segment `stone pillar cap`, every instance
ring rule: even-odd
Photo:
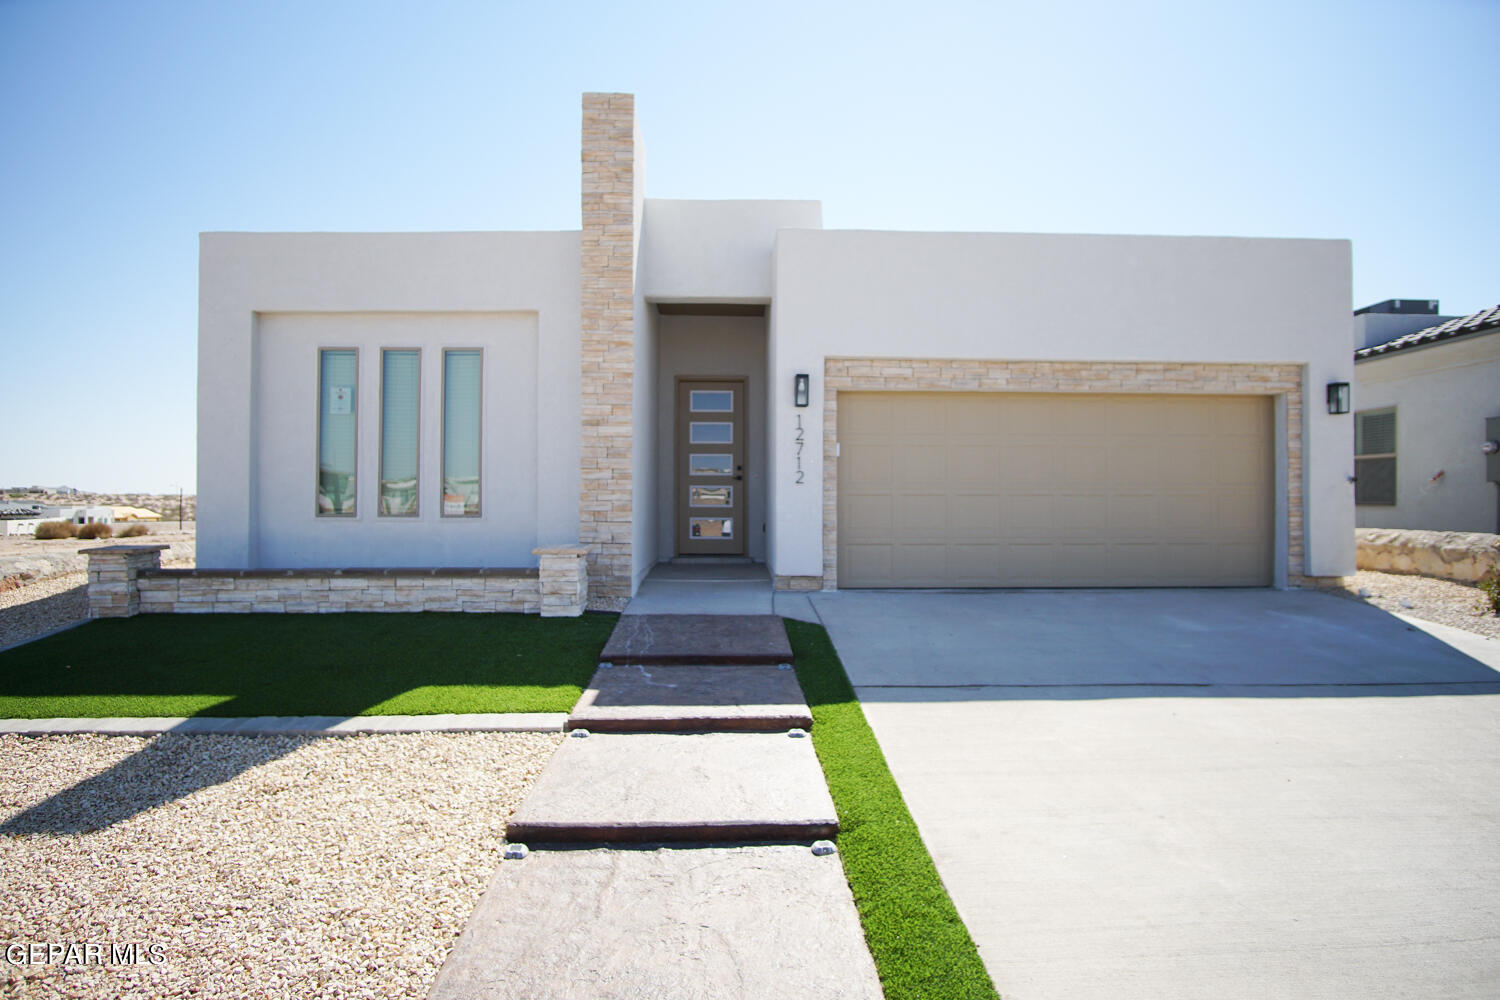
[[[578,545],[563,545],[559,546],[538,547],[532,550],[532,555],[565,555],[586,556],[588,551],[587,547]]]
[[[77,550],[81,554],[89,555],[98,554],[118,554],[123,555],[163,551],[170,548],[170,543],[162,543],[158,544],[116,545],[89,548]]]

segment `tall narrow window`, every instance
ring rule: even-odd
[[[1358,505],[1396,506],[1396,409],[1359,412],[1356,416],[1355,500]]]
[[[355,514],[357,356],[353,349],[320,350],[319,446],[316,509],[319,516],[351,516]]]
[[[481,352],[477,350],[445,350],[444,355],[443,409],[443,452],[442,515],[447,516],[476,516],[480,513]]]
[[[379,514],[386,516],[414,516],[418,514],[419,399],[420,395],[420,352],[416,350],[384,350],[382,354],[381,447],[380,452],[380,493]]]

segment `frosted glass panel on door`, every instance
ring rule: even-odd
[[[692,412],[708,412],[727,413],[733,411],[733,391],[703,391],[695,390],[690,392],[690,408]]]
[[[691,518],[689,531],[692,538],[711,539],[727,539],[733,537],[733,520],[728,518]]]
[[[726,476],[732,474],[733,464],[733,457],[728,454],[690,454],[689,473],[695,476]]]
[[[729,422],[706,422],[692,421],[690,425],[689,441],[694,444],[729,444],[733,442],[733,424]]]
[[[690,486],[690,507],[725,507],[733,505],[733,486]]]

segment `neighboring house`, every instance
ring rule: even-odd
[[[0,534],[9,535],[34,534],[38,523],[45,521],[68,521],[79,525],[93,522],[112,523],[114,519],[113,508],[100,506],[54,506],[35,503],[0,502]]]
[[[38,525],[44,518],[42,504],[22,502],[0,502],[0,536],[27,535],[34,535]]]
[[[826,231],[817,201],[691,201],[648,198],[631,95],[587,94],[583,101],[582,231],[328,234],[205,233],[200,240],[199,566],[217,568],[537,566],[533,547],[573,543],[587,548],[590,596],[602,602],[629,597],[656,562],[702,555],[765,562],[778,588],[889,587],[1288,585],[1354,571],[1350,416],[1327,413],[1325,386],[1350,380],[1350,244],[1341,240]]]
[[[1500,532],[1500,502],[1497,498],[1496,460],[1487,457],[1484,444],[1500,435],[1500,305],[1468,316],[1428,324],[1383,341],[1366,344],[1355,352],[1356,470],[1357,525],[1361,527],[1486,532]]]
[[[112,506],[114,521],[161,521],[161,515],[157,512],[143,508],[125,505]]]
[[[1387,343],[1405,335],[1457,318],[1453,316],[1438,315],[1439,301],[1429,299],[1388,299],[1354,311],[1355,335],[1354,347],[1359,350]]]
[[[79,525],[96,522],[110,524],[115,520],[113,507],[81,505],[73,506],[65,505],[61,506],[42,506],[42,519],[52,521],[68,521]]]

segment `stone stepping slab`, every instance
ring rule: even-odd
[[[598,669],[569,717],[568,728],[599,732],[784,731],[795,728],[811,729],[812,718],[794,670],[773,665],[672,666],[620,664]]]
[[[591,734],[586,737],[576,730],[556,753],[507,826],[507,841],[525,843],[633,843],[814,840],[834,836],[838,829],[837,816],[809,736],[798,738],[786,733]]]
[[[792,650],[781,618],[773,615],[648,615],[622,615],[600,656],[600,661],[615,664],[674,665],[772,664],[792,662]]]
[[[803,997],[879,1000],[883,996],[838,855],[814,856],[807,845],[759,845],[735,847],[542,850],[502,863],[437,978],[428,1000],[639,1000],[758,1000]]]

